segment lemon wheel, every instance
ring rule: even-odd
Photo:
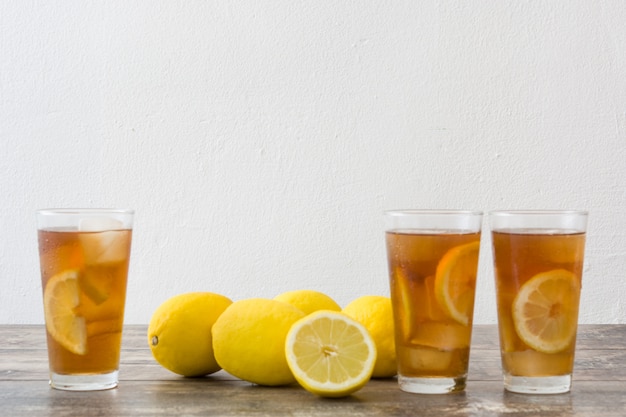
[[[572,342],[576,335],[578,306],[580,293],[579,281],[576,275],[569,271],[562,269],[556,269],[535,275],[522,286],[513,302],[512,309],[513,322],[517,333],[524,343],[537,351],[545,353],[555,353],[565,350]]]
[[[435,283],[435,293],[437,301],[445,313],[451,318],[463,325],[468,325],[473,309],[477,269],[479,250],[479,241],[478,241],[454,247],[445,254],[438,264],[436,272]]]

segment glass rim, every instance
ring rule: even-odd
[[[484,215],[483,211],[478,210],[446,209],[395,209],[393,210],[388,210],[384,211],[384,215],[391,216],[396,216],[425,215]]]
[[[565,210],[553,209],[523,209],[521,210],[494,210],[487,212],[491,216],[503,216],[501,217],[510,216],[539,216],[562,215],[582,215],[586,216],[590,213],[586,210],[582,210],[570,209]]]
[[[134,214],[136,210],[132,209],[104,208],[47,208],[45,209],[37,209],[36,213],[40,215],[73,215],[92,214],[96,214],[100,213],[105,214]]]

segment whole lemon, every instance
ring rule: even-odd
[[[390,298],[384,296],[368,295],[357,298],[344,307],[342,312],[352,318],[364,325],[371,335],[374,340],[378,354],[372,377],[377,378],[393,377],[397,372],[393,317],[393,312]]]
[[[233,302],[228,298],[218,294],[207,292],[195,292],[177,295],[169,299],[159,306],[153,314],[149,324],[147,336],[152,353],[157,362],[167,369],[177,374],[189,377],[201,376],[213,373],[221,369],[213,354],[212,336],[211,329],[215,322],[222,313]]]
[[[282,293],[275,297],[274,300],[285,302],[298,308],[308,315],[313,312],[321,310],[341,311],[341,307],[329,296],[320,292],[312,290],[295,290]]]
[[[214,353],[218,364],[226,371],[234,376],[246,381],[261,385],[273,386],[289,384],[295,381],[287,363],[285,352],[285,344],[286,336],[293,323],[306,315],[302,311],[289,304],[274,300],[259,298],[251,298],[238,301],[229,306],[218,319],[212,328]]]

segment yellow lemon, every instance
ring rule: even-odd
[[[177,374],[189,377],[201,376],[213,373],[221,369],[214,358],[211,330],[215,322],[227,307],[232,304],[231,300],[223,295],[207,292],[195,292],[177,295],[169,299],[159,306],[153,314],[148,328],[147,339],[154,357],[163,367]]]
[[[332,298],[325,294],[314,290],[295,290],[283,293],[275,297],[274,300],[285,302],[294,306],[302,310],[305,314],[309,314],[315,311],[322,310],[340,311],[341,308]]]
[[[435,283],[435,293],[437,301],[445,312],[454,320],[463,325],[468,325],[473,310],[479,249],[479,242],[477,241],[457,246],[452,248],[445,254],[438,264],[436,272]]]
[[[261,385],[273,386],[289,384],[295,381],[286,361],[285,352],[285,340],[287,333],[293,324],[305,315],[302,311],[292,305],[275,300],[259,298],[251,298],[235,302],[225,310],[213,327],[213,343],[216,360],[223,369],[234,376],[246,381]]]
[[[85,318],[77,314],[76,311],[80,303],[79,274],[77,270],[68,270],[57,274],[48,280],[44,290],[44,306],[46,322],[46,328],[51,337],[65,348],[74,354],[83,355],[87,353],[87,328]]]
[[[324,397],[343,397],[359,390],[370,380],[376,360],[376,346],[367,329],[357,321],[340,312],[328,311],[317,311],[296,322],[291,328],[286,338],[285,349],[288,364],[298,383],[308,391]]]
[[[527,345],[536,350],[545,353],[557,353],[567,348],[575,338],[577,327],[577,320],[580,291],[580,285],[577,276],[571,272],[563,269],[558,269],[537,274],[523,285],[514,300],[512,311],[515,328],[519,336]]]
[[[384,296],[368,295],[357,298],[344,307],[343,313],[363,324],[372,337],[375,343],[378,355],[372,376],[378,378],[393,377],[397,372],[396,357],[394,335],[393,312],[390,298]]]

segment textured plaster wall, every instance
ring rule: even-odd
[[[272,296],[289,289],[308,288],[325,291],[343,305],[362,294],[388,294],[381,212],[393,208],[579,208],[591,211],[581,313],[582,323],[626,323],[626,3],[622,1],[200,1],[32,1],[0,0],[0,323],[43,323],[35,230],[35,208],[61,206],[127,206],[137,210],[126,314],[126,323],[147,323],[154,309],[169,296],[185,291],[215,291],[235,299]],[[483,235],[475,322],[495,323],[496,317],[489,235]]]

